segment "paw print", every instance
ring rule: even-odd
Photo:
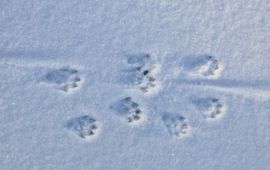
[[[158,67],[158,65],[154,63],[151,64],[148,64],[143,67],[137,67],[136,70],[137,75],[136,73],[137,80],[136,82],[139,88],[142,92],[146,93],[155,88],[158,86],[158,82],[156,76],[157,71]]]
[[[130,55],[127,60],[127,62],[129,65],[129,69],[127,70],[123,73],[124,77],[123,76],[122,82],[129,85],[133,88],[137,88],[144,93],[146,93],[150,92],[155,89],[159,86],[159,84],[157,76],[159,69],[159,64],[151,61],[151,58],[149,54],[139,54],[135,55]]]
[[[146,53],[140,53],[136,54],[132,54],[127,56],[127,63],[133,67],[142,67],[151,61],[151,57],[150,54]]]
[[[46,73],[47,74],[43,77],[43,81],[49,85],[53,86],[55,88],[67,93],[79,88],[81,86],[82,80],[81,76],[79,75],[78,70],[70,68],[71,67],[63,67],[63,68],[52,70]]]
[[[214,120],[219,118],[222,117],[225,111],[225,106],[218,100],[220,99],[214,98],[200,98],[193,101],[193,102],[198,109],[202,114],[205,119],[210,120]]]
[[[98,134],[100,130],[100,126],[99,122],[98,122],[93,118],[87,115],[83,116],[81,116],[70,120],[67,124],[67,128],[71,130],[81,138],[84,139],[90,139],[94,138]]]
[[[183,67],[186,73],[187,74],[191,76],[206,78],[210,79],[217,78],[218,78],[220,74],[222,69],[222,66],[219,62],[214,56],[206,55],[200,55],[191,59],[190,58],[186,61],[184,61],[183,66]]]
[[[134,102],[131,97],[127,97],[122,99],[121,99],[113,104],[112,104],[110,108],[114,110],[115,113],[121,117],[129,124],[133,125],[142,123],[146,119],[146,115],[145,114],[137,102]]]
[[[174,137],[178,138],[182,138],[186,136],[191,133],[191,128],[187,122],[185,117],[182,116],[178,114],[174,114],[168,113],[169,114],[165,114],[162,118],[163,122],[167,129],[170,134]]]

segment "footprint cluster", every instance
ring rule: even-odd
[[[119,100],[112,104],[110,108],[115,112],[115,114],[119,116],[129,124],[132,125],[139,124],[145,121],[146,117],[145,113],[143,111],[140,106],[137,102],[133,101],[132,97],[126,97],[124,98]]]
[[[150,54],[144,53],[139,54],[132,54],[127,56],[127,63],[128,69],[124,71],[124,75],[121,82],[131,84],[131,87],[137,89],[144,94],[148,93],[156,89],[161,85],[159,80],[159,70],[161,65],[158,62],[154,61]],[[222,66],[215,57],[208,55],[203,55],[192,58],[189,57],[187,61],[179,67],[179,70],[184,71],[184,73],[188,78],[195,79],[193,77],[202,79],[217,78],[221,70]],[[68,66],[57,69],[49,70],[43,77],[42,81],[66,93],[71,92],[78,88],[82,85],[82,77],[78,70]],[[147,121],[147,115],[142,106],[137,101],[133,99],[132,95],[127,95],[127,97],[118,99],[110,105],[109,110],[113,112],[127,124],[130,125],[139,125],[142,123]],[[66,127],[80,138],[83,139],[92,139],[98,136],[101,130],[101,123],[89,115],[84,115],[71,119],[66,123]],[[192,128],[187,119],[187,118],[179,113],[160,113],[159,115],[162,119],[163,125],[171,136],[176,138],[181,139],[191,134]],[[192,102],[195,105],[199,112],[205,120],[216,120],[222,117],[225,112],[225,106],[218,98],[212,97],[193,97]]]
[[[144,53],[141,54],[137,54],[129,55],[127,59],[127,63],[129,64],[130,68],[127,75],[129,75],[123,79],[130,81],[127,83],[132,84],[145,94],[152,90],[156,88],[160,84],[157,80],[159,68],[159,64],[153,61],[150,54]],[[212,56],[208,55],[200,55],[193,58],[189,58],[184,64],[184,71],[188,77],[193,78],[203,78],[205,79],[218,78],[219,74],[221,70],[222,66],[216,58]],[[179,114],[175,114],[167,113],[166,115],[162,116],[162,120],[170,135],[177,138],[182,138],[189,135],[192,129],[185,117]],[[209,120],[214,120],[221,117],[224,113],[224,105],[220,102],[218,98],[211,98],[198,98],[194,103],[198,109],[198,110],[202,115],[204,119]],[[140,120],[137,112],[141,114],[141,109],[138,109],[138,104],[132,101],[131,97],[127,97],[118,101],[113,107],[115,112],[122,116],[128,123],[132,123]]]
[[[46,73],[43,78],[43,81],[50,85],[54,86],[53,87],[66,93],[73,91],[81,86],[82,82],[82,79],[77,69],[75,69],[68,67],[62,67],[64,68],[56,69],[52,70]]]

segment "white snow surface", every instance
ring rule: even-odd
[[[270,170],[270,0],[262,0],[127,0],[123,1],[117,0],[0,0],[0,170],[72,170],[76,169],[87,170],[246,170]],[[130,56],[137,58],[139,66],[152,68],[147,65],[148,59],[139,59],[149,54],[151,60],[159,65],[159,72],[154,74],[158,87],[154,88],[148,84],[152,78],[146,77],[140,79],[143,74],[127,61]],[[133,125],[127,121],[127,116],[134,117],[137,108],[144,113],[145,120]],[[118,114],[112,108],[113,103],[122,101],[126,96],[131,103],[121,105],[122,113]],[[144,87],[150,88],[151,92],[145,92],[134,81],[144,81]],[[83,135],[92,140],[86,140],[78,135],[83,128]],[[75,122],[72,130],[67,127],[67,122]],[[90,127],[94,130],[92,134],[87,134]],[[164,116],[169,116],[168,121],[164,123]],[[185,63],[191,63],[187,69]],[[87,119],[93,123],[87,125]],[[92,128],[94,122],[99,123]]]

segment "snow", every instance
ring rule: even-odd
[[[58,1],[48,0],[1,0],[0,5],[0,168],[4,170],[25,169],[80,169],[103,170],[107,169],[124,170],[159,170],[182,169],[198,170],[203,169],[213,170],[220,169],[242,170],[255,169],[266,170],[270,169],[270,55],[270,0],[260,0],[217,1],[209,0],[179,1],[149,0],[103,1],[91,0]],[[144,120],[132,125],[129,118],[141,120],[136,116],[139,108]],[[120,103],[129,96],[132,102],[127,104]],[[112,109],[112,104],[119,102],[121,107]],[[96,121],[97,128],[92,127]]]

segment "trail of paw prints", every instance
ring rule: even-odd
[[[72,92],[80,87],[82,83],[82,76],[80,75],[78,70],[68,67],[62,67],[64,68],[56,69],[52,70],[47,72],[43,77],[43,81],[49,85],[53,86],[53,87],[66,93]]]
[[[179,114],[166,113],[166,114],[162,116],[162,120],[165,126],[172,137],[177,137],[175,138],[181,139],[191,134],[191,127],[188,123],[185,117]]]
[[[157,75],[159,71],[159,64],[155,62],[153,62],[149,54],[143,54],[145,53],[141,54],[129,55],[127,59],[127,63],[129,64],[129,69],[124,71],[122,79],[121,78],[122,82],[132,88],[136,88],[140,90],[140,91],[144,93],[148,93],[148,94],[158,89],[159,85],[159,81],[158,80]]]
[[[136,102],[130,97],[126,97],[124,98],[119,100],[112,104],[110,107],[115,113],[117,115],[130,125],[138,125],[146,121],[146,115],[143,111],[139,104]]]
[[[213,56],[209,55],[201,55],[197,56],[190,56],[183,60],[182,66],[186,74],[190,76],[200,77],[203,78],[214,79],[219,77],[221,73],[223,67],[219,61]]]
[[[66,127],[79,137],[82,139],[85,139],[90,140],[96,138],[100,132],[101,128],[101,124],[95,119],[88,115],[83,115],[85,116],[82,116],[75,118],[72,119],[67,122]]]
[[[225,110],[225,105],[223,103],[222,104],[218,98],[213,98],[207,97],[209,98],[201,98],[195,99],[194,98],[193,103],[202,115],[206,120],[217,120],[223,117],[226,109]]]

